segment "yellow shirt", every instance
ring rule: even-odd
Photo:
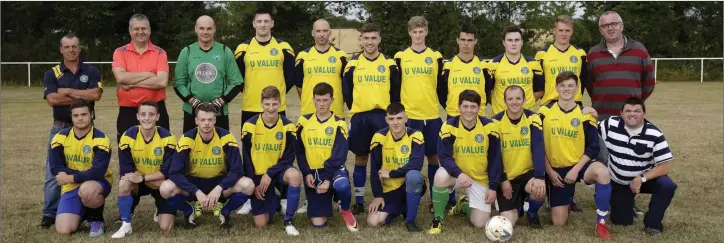
[[[175,154],[177,142],[174,136],[167,130],[161,127],[156,127],[156,131],[150,141],[146,142],[141,132],[141,128],[137,125],[130,128],[122,135],[119,145],[119,156],[120,174],[123,175],[137,171],[145,175],[149,175],[154,173],[160,171],[168,178],[168,172],[170,164]],[[158,186],[150,182],[144,184],[153,189],[158,189]]]
[[[525,56],[521,56],[518,62],[514,63],[508,60],[504,54],[496,57],[488,63],[487,68],[486,82],[491,83],[488,85],[493,87],[491,96],[492,114],[498,114],[506,109],[504,98],[504,92],[507,87],[513,85],[517,85],[524,89],[526,101],[523,107],[532,111],[536,100],[533,92],[542,91],[543,78],[540,63],[531,57]]]
[[[442,68],[442,55],[437,51],[427,48],[419,53],[411,48],[408,48],[403,51],[397,52],[394,57],[401,74],[401,85],[400,94],[401,102],[405,107],[405,111],[410,119],[425,120],[439,118],[439,114],[437,88],[438,78]]]
[[[541,104],[545,105],[554,100],[558,100],[558,95],[555,88],[556,86],[556,76],[562,72],[569,71],[574,73],[579,76],[578,87],[582,88],[575,93],[575,101],[582,101],[582,92],[585,87],[581,82],[582,77],[586,78],[586,52],[583,50],[571,45],[565,50],[560,50],[553,45],[549,44],[537,52],[535,59],[540,62],[540,63],[545,79],[544,86],[545,84],[544,94],[541,100]]]
[[[343,84],[344,99],[350,109],[349,117],[356,113],[370,111],[376,109],[386,109],[390,102],[399,101],[399,71],[393,59],[380,54],[374,59],[370,59],[360,54],[352,58],[345,69]]]
[[[463,61],[457,55],[444,63],[444,65],[441,78],[446,85],[440,97],[445,97],[445,108],[448,116],[460,116],[459,105],[459,95],[465,90],[475,90],[481,97],[484,104],[486,100],[486,82],[483,71],[486,63],[475,56],[469,61]],[[485,105],[481,105],[479,115],[484,117],[486,110]]]
[[[74,128],[67,128],[62,130],[54,136],[50,143],[51,153],[50,157],[51,173],[56,176],[59,172],[65,172],[66,174],[73,175],[75,183],[69,183],[61,186],[61,194],[71,191],[79,187],[81,183],[91,180],[98,180],[105,179],[110,184],[112,184],[112,172],[108,167],[110,160],[110,142],[103,132],[93,127],[84,137],[77,138],[74,133]]]
[[[262,175],[271,170],[270,177],[278,175],[280,167],[271,168],[278,164],[291,166],[294,160],[295,125],[285,117],[279,116],[278,120],[273,126],[269,127],[262,121],[261,114],[255,116],[244,122],[241,133],[241,138],[243,146],[243,162],[247,169],[247,173],[253,173],[255,175]]]
[[[578,105],[569,111],[563,111],[556,101],[547,105],[541,107],[539,113],[543,123],[545,147],[547,158],[553,168],[561,168],[573,166],[579,161],[584,154],[588,155],[592,159],[596,157],[598,153],[597,119],[589,114],[582,114],[582,105]]]
[[[460,173],[464,173],[480,184],[487,186],[501,174],[499,135],[495,123],[491,120],[485,117],[479,116],[474,127],[470,129],[465,128],[460,117],[452,117],[441,127],[439,148],[438,151],[441,165],[453,176],[457,177]],[[488,170],[492,167],[492,171]],[[490,188],[494,188],[492,184]]]
[[[318,84],[324,82],[330,84],[333,88],[333,96],[334,100],[330,108],[333,112],[339,116],[344,117],[344,101],[342,89],[342,78],[343,72],[348,62],[348,59],[344,51],[332,46],[327,51],[321,52],[312,47],[298,53],[296,60],[297,78],[295,85],[302,88],[301,103],[301,114],[310,114],[316,111],[313,101],[313,88]]]
[[[424,160],[424,141],[423,134],[419,131],[409,128],[400,139],[395,139],[388,127],[375,133],[371,141],[370,149],[371,153],[372,169],[370,174],[372,187],[375,197],[382,197],[381,193],[385,193],[396,190],[405,184],[405,176],[408,171],[413,170],[421,171]],[[379,178],[378,173],[381,168],[389,172],[391,178],[383,179]]]
[[[259,43],[255,37],[239,45],[234,52],[240,71],[245,81],[243,84],[242,107],[242,111],[263,112],[261,105],[261,92],[267,86],[272,85],[279,89],[281,96],[281,105],[278,111],[285,111],[287,107],[286,98],[286,92],[291,86],[294,73],[294,51],[288,43],[276,38],[271,38],[270,42]]]

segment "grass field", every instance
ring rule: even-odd
[[[722,83],[694,83],[660,82],[648,102],[648,119],[664,131],[675,157],[670,177],[680,186],[664,220],[665,232],[661,237],[651,238],[644,233],[642,220],[636,220],[635,225],[628,227],[611,226],[612,240],[618,242],[652,242],[656,241],[677,242],[712,242],[722,240],[722,113]],[[45,230],[37,227],[42,214],[44,173],[48,133],[51,125],[51,110],[42,98],[42,88],[25,88],[3,87],[1,93],[2,168],[1,223],[2,242],[87,242],[87,229],[68,237],[58,237],[52,228]],[[122,240],[128,242],[285,242],[483,242],[487,241],[483,230],[473,228],[463,216],[445,218],[443,235],[429,236],[425,233],[408,234],[399,218],[391,226],[375,229],[367,227],[364,214],[357,217],[361,231],[353,234],[347,231],[337,214],[331,221],[331,225],[323,229],[313,229],[305,215],[297,215],[294,221],[302,235],[295,238],[286,237],[282,228],[282,221],[278,216],[269,227],[261,229],[253,227],[251,216],[234,216],[232,232],[224,232],[217,227],[218,219],[209,214],[196,221],[202,226],[193,230],[176,229],[174,233],[168,235],[159,233],[152,220],[152,198],[145,197],[136,211],[134,222],[134,233]],[[585,212],[572,214],[567,227],[551,226],[549,213],[542,213],[543,230],[533,230],[521,225],[515,228],[513,242],[551,242],[558,241],[579,242],[598,241],[593,230],[595,209],[592,190],[579,185],[576,197]],[[96,106],[96,126],[106,133],[115,147],[117,106],[114,87],[107,87],[102,100]],[[106,235],[97,241],[110,241],[110,235],[120,227],[112,222],[118,215],[116,200],[117,185],[113,185],[113,191],[105,203]],[[167,102],[171,120],[172,132],[178,136],[182,125],[181,102],[169,88]],[[239,97],[232,104],[231,125],[233,134],[238,138],[240,131]],[[299,115],[299,106],[296,92],[287,96],[292,103],[287,114],[294,121]],[[431,213],[420,211],[417,221],[418,225],[426,230],[432,217]],[[110,167],[116,179],[118,169],[117,154],[114,149]],[[638,196],[638,205],[644,209],[648,208],[649,195]],[[346,166],[351,169],[353,164],[351,153]],[[421,204],[427,206],[430,197],[428,193]],[[366,201],[373,199],[368,188]]]

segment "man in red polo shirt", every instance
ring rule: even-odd
[[[168,113],[165,104],[166,95],[165,90],[168,83],[169,73],[169,68],[166,51],[159,47],[152,44],[149,39],[151,32],[150,22],[144,14],[134,14],[129,21],[129,30],[132,42],[116,49],[113,56],[113,72],[118,85],[117,93],[119,108],[119,112],[117,120],[117,140],[119,140],[122,134],[130,127],[138,124],[136,117],[138,106],[144,101],[150,100],[157,102],[160,115],[157,125],[170,130]]]

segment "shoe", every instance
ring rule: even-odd
[[[94,221],[96,222],[91,222],[91,229],[89,235],[89,236],[93,238],[102,236],[104,233],[104,223],[100,221]]]
[[[405,222],[405,226],[408,232],[419,232],[421,231],[418,226],[417,226],[415,222]]]
[[[430,213],[434,213],[434,206],[432,202],[431,201],[428,205],[429,211]]]
[[[576,212],[578,213],[583,212],[582,208],[581,208],[574,202],[572,202],[569,208],[572,210],[570,211]]]
[[[118,231],[111,236],[113,239],[117,239],[124,238],[127,234],[131,234],[132,232],[132,230],[131,223],[126,223],[124,222]]]
[[[90,229],[91,225],[89,221],[87,220],[83,220],[83,222],[81,224],[82,227],[86,229]],[[121,222],[123,222],[122,220]]]
[[[644,230],[647,234],[653,237],[655,237],[661,235],[662,232],[656,229],[647,227]]]
[[[340,209],[339,211],[342,216],[342,217],[345,222],[347,228],[352,232],[357,232],[358,230],[358,226],[355,218],[351,210],[344,210]]]
[[[455,205],[456,207],[457,202],[449,201],[448,201],[445,208],[445,212],[448,213]]]
[[[197,227],[197,225],[195,222],[195,214],[193,213],[189,215],[184,215],[184,223],[185,221],[184,228],[187,229],[193,229]]]
[[[55,223],[55,218],[53,217],[47,216],[43,216],[39,225],[41,227],[45,229],[47,229]]]
[[[362,204],[356,204],[351,206],[350,211],[353,213],[351,214],[357,215],[362,213],[366,210],[364,210],[364,205]]]
[[[295,227],[293,225],[291,220],[287,220],[283,222],[285,226],[284,228],[287,235],[292,236],[298,236],[299,234],[299,233]]]
[[[228,203],[228,199],[226,203],[217,202],[213,212],[214,217],[215,216],[220,216],[222,208]]]
[[[224,229],[230,229],[232,226],[231,222],[231,218],[230,215],[226,215],[220,214],[219,217],[220,223],[220,227]]]
[[[528,219],[529,227],[536,229],[542,229],[542,225],[540,221],[540,219],[538,215],[532,217],[526,213]]]
[[[301,204],[300,208],[297,209],[296,214],[303,214],[307,213],[308,209],[308,201],[306,200]],[[333,208],[333,209],[337,209],[334,205]],[[339,206],[337,205],[336,205],[337,207]]]
[[[448,215],[452,216],[455,215],[461,214],[463,211],[464,205],[469,203],[469,201],[467,197],[465,195],[461,195],[458,199],[456,203],[448,210]]]
[[[281,212],[286,212],[287,206],[287,199],[281,199],[280,202]]]
[[[433,217],[432,225],[428,232],[428,234],[432,235],[436,235],[441,233],[442,227],[441,219],[439,217],[435,217],[434,219]]]
[[[237,214],[244,215],[249,214],[251,210],[251,207],[250,200],[246,200],[248,201],[237,211]]]
[[[154,222],[158,222],[159,218],[158,217],[158,208],[156,208],[155,211],[153,218]]]
[[[123,221],[120,216],[114,220],[114,223],[117,224],[122,224],[123,222]],[[132,218],[135,212],[133,213],[131,213],[131,218]]]
[[[634,212],[634,217],[637,218],[644,215],[643,209],[642,211],[639,207],[638,208],[635,204],[633,208]]]
[[[195,201],[195,202],[192,206],[194,209],[194,213],[196,217],[200,217],[202,215],[202,211],[200,202],[199,201]]]
[[[608,227],[603,223],[597,223],[596,228],[596,232],[598,237],[602,239],[607,239],[611,238]]]

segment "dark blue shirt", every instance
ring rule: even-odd
[[[44,85],[45,87],[43,96],[44,100],[48,94],[56,93],[58,88],[87,89],[102,88],[101,75],[99,71],[96,67],[80,62],[77,70],[75,74],[63,64],[62,60],[61,63],[46,71],[43,78]],[[70,106],[53,106],[53,116],[54,120],[72,123],[71,116]]]

